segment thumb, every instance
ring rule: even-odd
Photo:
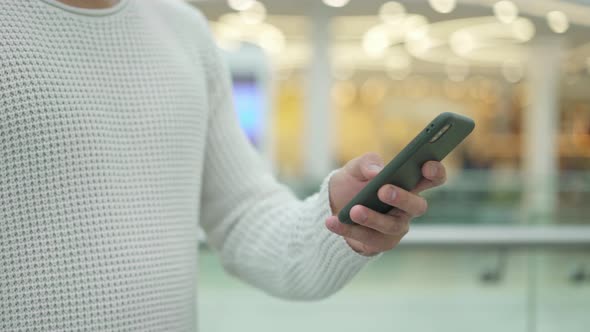
[[[377,175],[381,171],[383,167],[383,162],[381,158],[378,154],[374,153],[367,153],[350,161],[344,166],[344,170],[350,175],[354,178],[360,181],[366,181],[371,179]]]

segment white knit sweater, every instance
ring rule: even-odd
[[[325,297],[342,287],[369,260],[353,252],[342,239],[325,229],[324,220],[330,213],[326,180],[319,193],[301,202],[271,176],[239,128],[234,114],[227,70],[223,67],[202,15],[179,0],[124,0],[109,10],[81,10],[59,4],[54,0],[1,0],[0,9],[0,331],[186,331],[196,329],[197,226],[199,222],[229,272],[270,293],[290,299],[311,299]]]

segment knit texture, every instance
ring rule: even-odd
[[[180,0],[125,0],[113,10],[76,11],[50,0],[1,0],[0,13],[0,331],[192,331],[196,329],[197,227],[200,223],[228,271],[271,294],[291,299],[313,299],[327,296],[343,286],[369,260],[353,252],[342,239],[325,229],[324,220],[330,213],[327,178],[319,193],[301,202],[273,178],[243,134],[234,115],[228,73],[219,56],[201,14]]]

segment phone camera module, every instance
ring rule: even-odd
[[[430,143],[433,143],[439,140],[452,126],[452,124],[446,124],[443,128],[436,133],[430,141]]]

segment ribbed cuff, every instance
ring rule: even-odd
[[[366,265],[370,261],[375,258],[362,255],[353,250],[342,236],[333,233],[326,228],[325,221],[332,213],[330,204],[329,187],[330,178],[339,170],[336,170],[329,174],[324,180],[322,184],[316,200],[317,205],[315,211],[319,212],[318,217],[319,221],[315,223],[319,229],[314,234],[318,234],[319,248],[319,255],[322,255],[326,270],[342,281],[348,281]]]

